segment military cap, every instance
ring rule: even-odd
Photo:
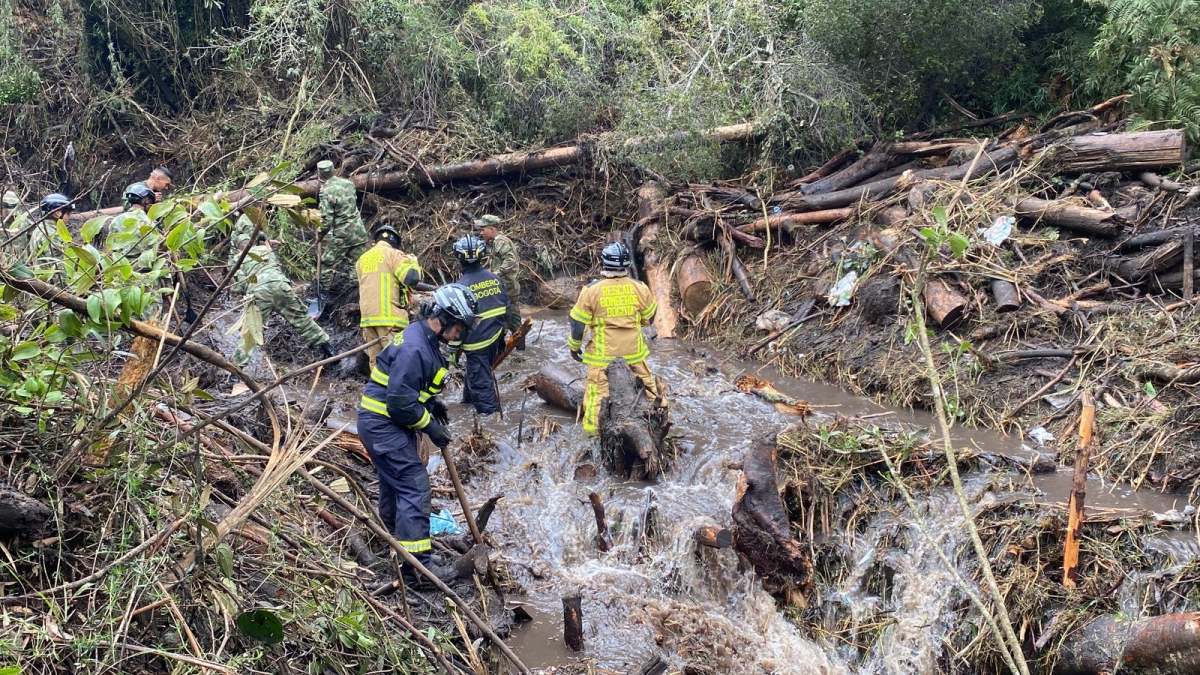
[[[318,173],[323,176],[328,176],[332,174],[334,166],[332,161],[328,160],[319,161],[316,166]]]
[[[487,227],[499,227],[502,221],[498,216],[488,214],[490,215],[485,215],[474,221],[474,229],[478,230]]]

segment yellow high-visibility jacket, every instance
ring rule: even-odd
[[[358,259],[356,266],[359,287],[360,327],[390,326],[404,328],[409,324],[408,308],[411,290],[419,283],[422,273],[416,257],[394,248],[385,241],[379,241]]]
[[[617,357],[622,357],[631,365],[642,361],[650,354],[640,329],[652,321],[657,309],[653,295],[645,284],[626,277],[598,279],[584,287],[569,316],[591,330],[591,336],[583,355],[583,362],[590,366],[604,367]],[[582,342],[569,337],[568,345],[571,350],[578,350]]]

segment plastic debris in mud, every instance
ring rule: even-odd
[[[851,271],[841,278],[830,290],[828,296],[828,304],[835,307],[840,307],[849,305],[858,281],[858,276],[857,272]]]
[[[1002,245],[1008,238],[1011,234],[1016,222],[1015,216],[999,216],[990,227],[980,230],[980,233],[987,242],[993,246],[998,247]]]

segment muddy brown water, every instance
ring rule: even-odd
[[[828,385],[789,378],[755,364],[722,361],[705,349],[677,341],[654,341],[650,363],[669,388],[674,434],[682,449],[674,467],[656,483],[624,482],[600,468],[595,477],[576,479],[576,466],[593,459],[594,441],[585,440],[573,416],[553,408],[520,389],[525,377],[547,362],[584,372],[567,354],[565,314],[545,311],[536,313],[527,352],[514,354],[498,374],[504,417],[486,424],[499,446],[486,469],[467,485],[472,504],[503,494],[488,529],[508,570],[527,593],[509,600],[526,608],[534,620],[518,627],[507,641],[528,666],[537,669],[590,659],[603,668],[626,673],[657,653],[679,668],[692,658],[722,673],[935,673],[959,597],[952,577],[937,556],[938,547],[955,560],[969,547],[962,515],[950,489],[936,490],[919,501],[928,537],[921,535],[911,514],[878,514],[862,531],[843,533],[837,542],[851,566],[840,587],[821,589],[820,598],[830,615],[856,617],[884,602],[894,620],[863,659],[804,635],[787,620],[731,550],[696,550],[691,534],[700,525],[730,526],[738,472],[727,467],[741,459],[755,437],[799,424],[800,420],[733,388],[733,376],[746,371],[773,382],[780,391],[818,406],[817,421],[834,413],[932,426],[928,413],[886,408]],[[1088,505],[1137,513],[1184,508],[1184,498],[1090,482]],[[1070,471],[1030,476],[1009,471],[1006,491],[1032,502],[1064,502],[1070,489]],[[957,429],[956,444],[1000,456],[1028,456],[1032,442],[984,430]],[[575,654],[562,643],[562,597],[577,594],[583,597],[585,652]],[[595,546],[596,527],[588,496],[592,491],[603,497],[614,548],[603,554]],[[968,474],[967,491],[977,508],[1005,495],[995,493],[994,471]],[[455,436],[465,436],[473,422],[473,410],[458,404],[458,392],[449,394]],[[870,593],[867,581],[882,565],[890,571],[893,589],[886,600]],[[1170,554],[1195,556],[1195,545],[1166,539],[1156,544]],[[352,404],[344,402],[330,423],[353,420]],[[907,532],[904,549],[888,548],[897,531]],[[460,511],[455,501],[438,499],[434,507]],[[440,457],[433,458],[430,469],[440,470]],[[525,437],[517,444],[518,426]]]

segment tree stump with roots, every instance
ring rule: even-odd
[[[647,395],[645,386],[624,360],[617,358],[606,369],[609,386],[609,396],[601,401],[598,413],[598,426],[603,461],[615,474],[635,480],[654,479],[664,471],[665,439],[670,426],[667,409],[663,397],[651,400]]]

